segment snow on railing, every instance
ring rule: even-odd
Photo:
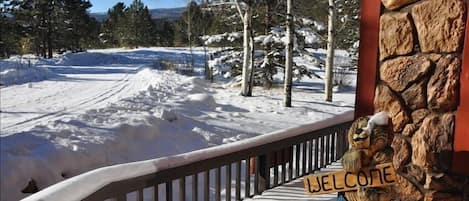
[[[262,135],[244,140],[223,145],[172,156],[161,158],[143,161],[110,166],[97,169],[78,175],[51,186],[22,200],[25,201],[37,201],[41,200],[54,201],[59,201],[68,200],[70,201],[83,199],[109,184],[115,182],[138,177],[158,172],[164,170],[182,166],[196,162],[237,152],[258,146],[294,137],[313,131],[322,129],[347,122],[353,120],[354,111],[349,111],[333,117],[319,121]]]

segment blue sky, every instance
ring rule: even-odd
[[[144,4],[148,6],[150,8],[168,8],[181,7],[185,6],[187,1],[185,0],[142,0]],[[106,12],[109,8],[113,7],[116,3],[120,2],[124,2],[127,5],[131,4],[133,0],[90,0],[91,4],[92,3],[93,7],[90,8],[90,12]]]

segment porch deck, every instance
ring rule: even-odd
[[[265,191],[260,195],[255,196],[252,198],[245,200],[250,201],[291,201],[295,200],[310,201],[337,201],[337,193],[326,194],[322,195],[310,196],[305,194],[303,181],[303,177],[302,177],[288,183],[281,185],[271,189]],[[315,173],[322,173],[334,171],[338,171],[342,169],[341,160],[334,162],[326,167],[321,169],[320,171],[316,171]]]

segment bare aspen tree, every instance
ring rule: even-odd
[[[254,85],[254,81],[255,67],[254,62],[255,64],[255,58],[254,53],[255,55],[254,42],[254,34],[252,28],[251,30],[249,43],[250,47],[250,58],[251,60],[250,67],[251,65],[250,70],[251,68],[250,74],[248,90],[247,96],[252,96],[252,93]]]
[[[213,79],[211,70],[208,64],[208,55],[207,44],[205,43],[203,44],[204,54],[204,71],[205,79],[210,81],[213,82]],[[207,2],[208,4],[207,0],[202,0],[201,3],[203,10],[207,9],[208,5]],[[204,36],[207,35],[207,27],[205,26],[203,26],[203,34]]]
[[[332,102],[332,98],[333,76],[333,72],[334,50],[334,27],[335,9],[334,0],[329,0],[329,5],[328,26],[328,33],[327,54],[326,64],[325,89],[325,100],[329,102]]]
[[[192,19],[193,17],[191,13],[192,7],[192,1],[189,1],[188,7],[187,24],[187,34],[189,46],[190,52],[191,61],[190,62],[190,67],[192,73],[194,69],[194,60],[193,56],[192,41]]]
[[[290,107],[292,106],[291,102],[292,98],[292,82],[293,60],[293,31],[294,27],[293,23],[292,2],[294,0],[287,0],[287,20],[286,35],[287,39],[286,43],[285,70],[284,93],[285,91],[284,106],[286,107]]]
[[[251,43],[252,15],[252,10],[251,5],[247,4],[245,12],[242,11],[239,0],[236,0],[235,3],[236,6],[240,16],[243,23],[243,61],[241,95],[244,96],[250,96],[249,89],[249,69],[252,69],[253,63],[251,57],[252,56],[252,52],[251,48],[253,48],[253,44],[249,44]]]

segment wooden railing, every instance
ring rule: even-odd
[[[150,174],[111,183],[91,194],[83,200],[89,201],[113,199],[119,201],[125,201],[129,196],[138,201],[149,200],[158,200],[161,189],[166,193],[164,200],[170,201],[175,200],[202,200],[207,201],[213,199],[217,201],[222,199],[221,193],[223,188],[225,200],[240,200],[260,194],[265,190],[285,183],[313,172],[339,159],[348,147],[346,136],[346,132],[351,122],[347,122],[285,139],[261,145],[240,151],[207,159],[160,171]],[[223,185],[221,177],[225,181]]]
[[[24,199],[23,201],[77,201],[81,200],[102,201],[115,200],[119,201],[198,200],[242,200],[260,194],[266,190],[286,183],[313,172],[339,159],[348,148],[346,133],[355,112],[350,111],[324,120],[266,134],[240,141],[177,155],[149,160],[104,167],[81,174],[58,183],[40,191]]]

